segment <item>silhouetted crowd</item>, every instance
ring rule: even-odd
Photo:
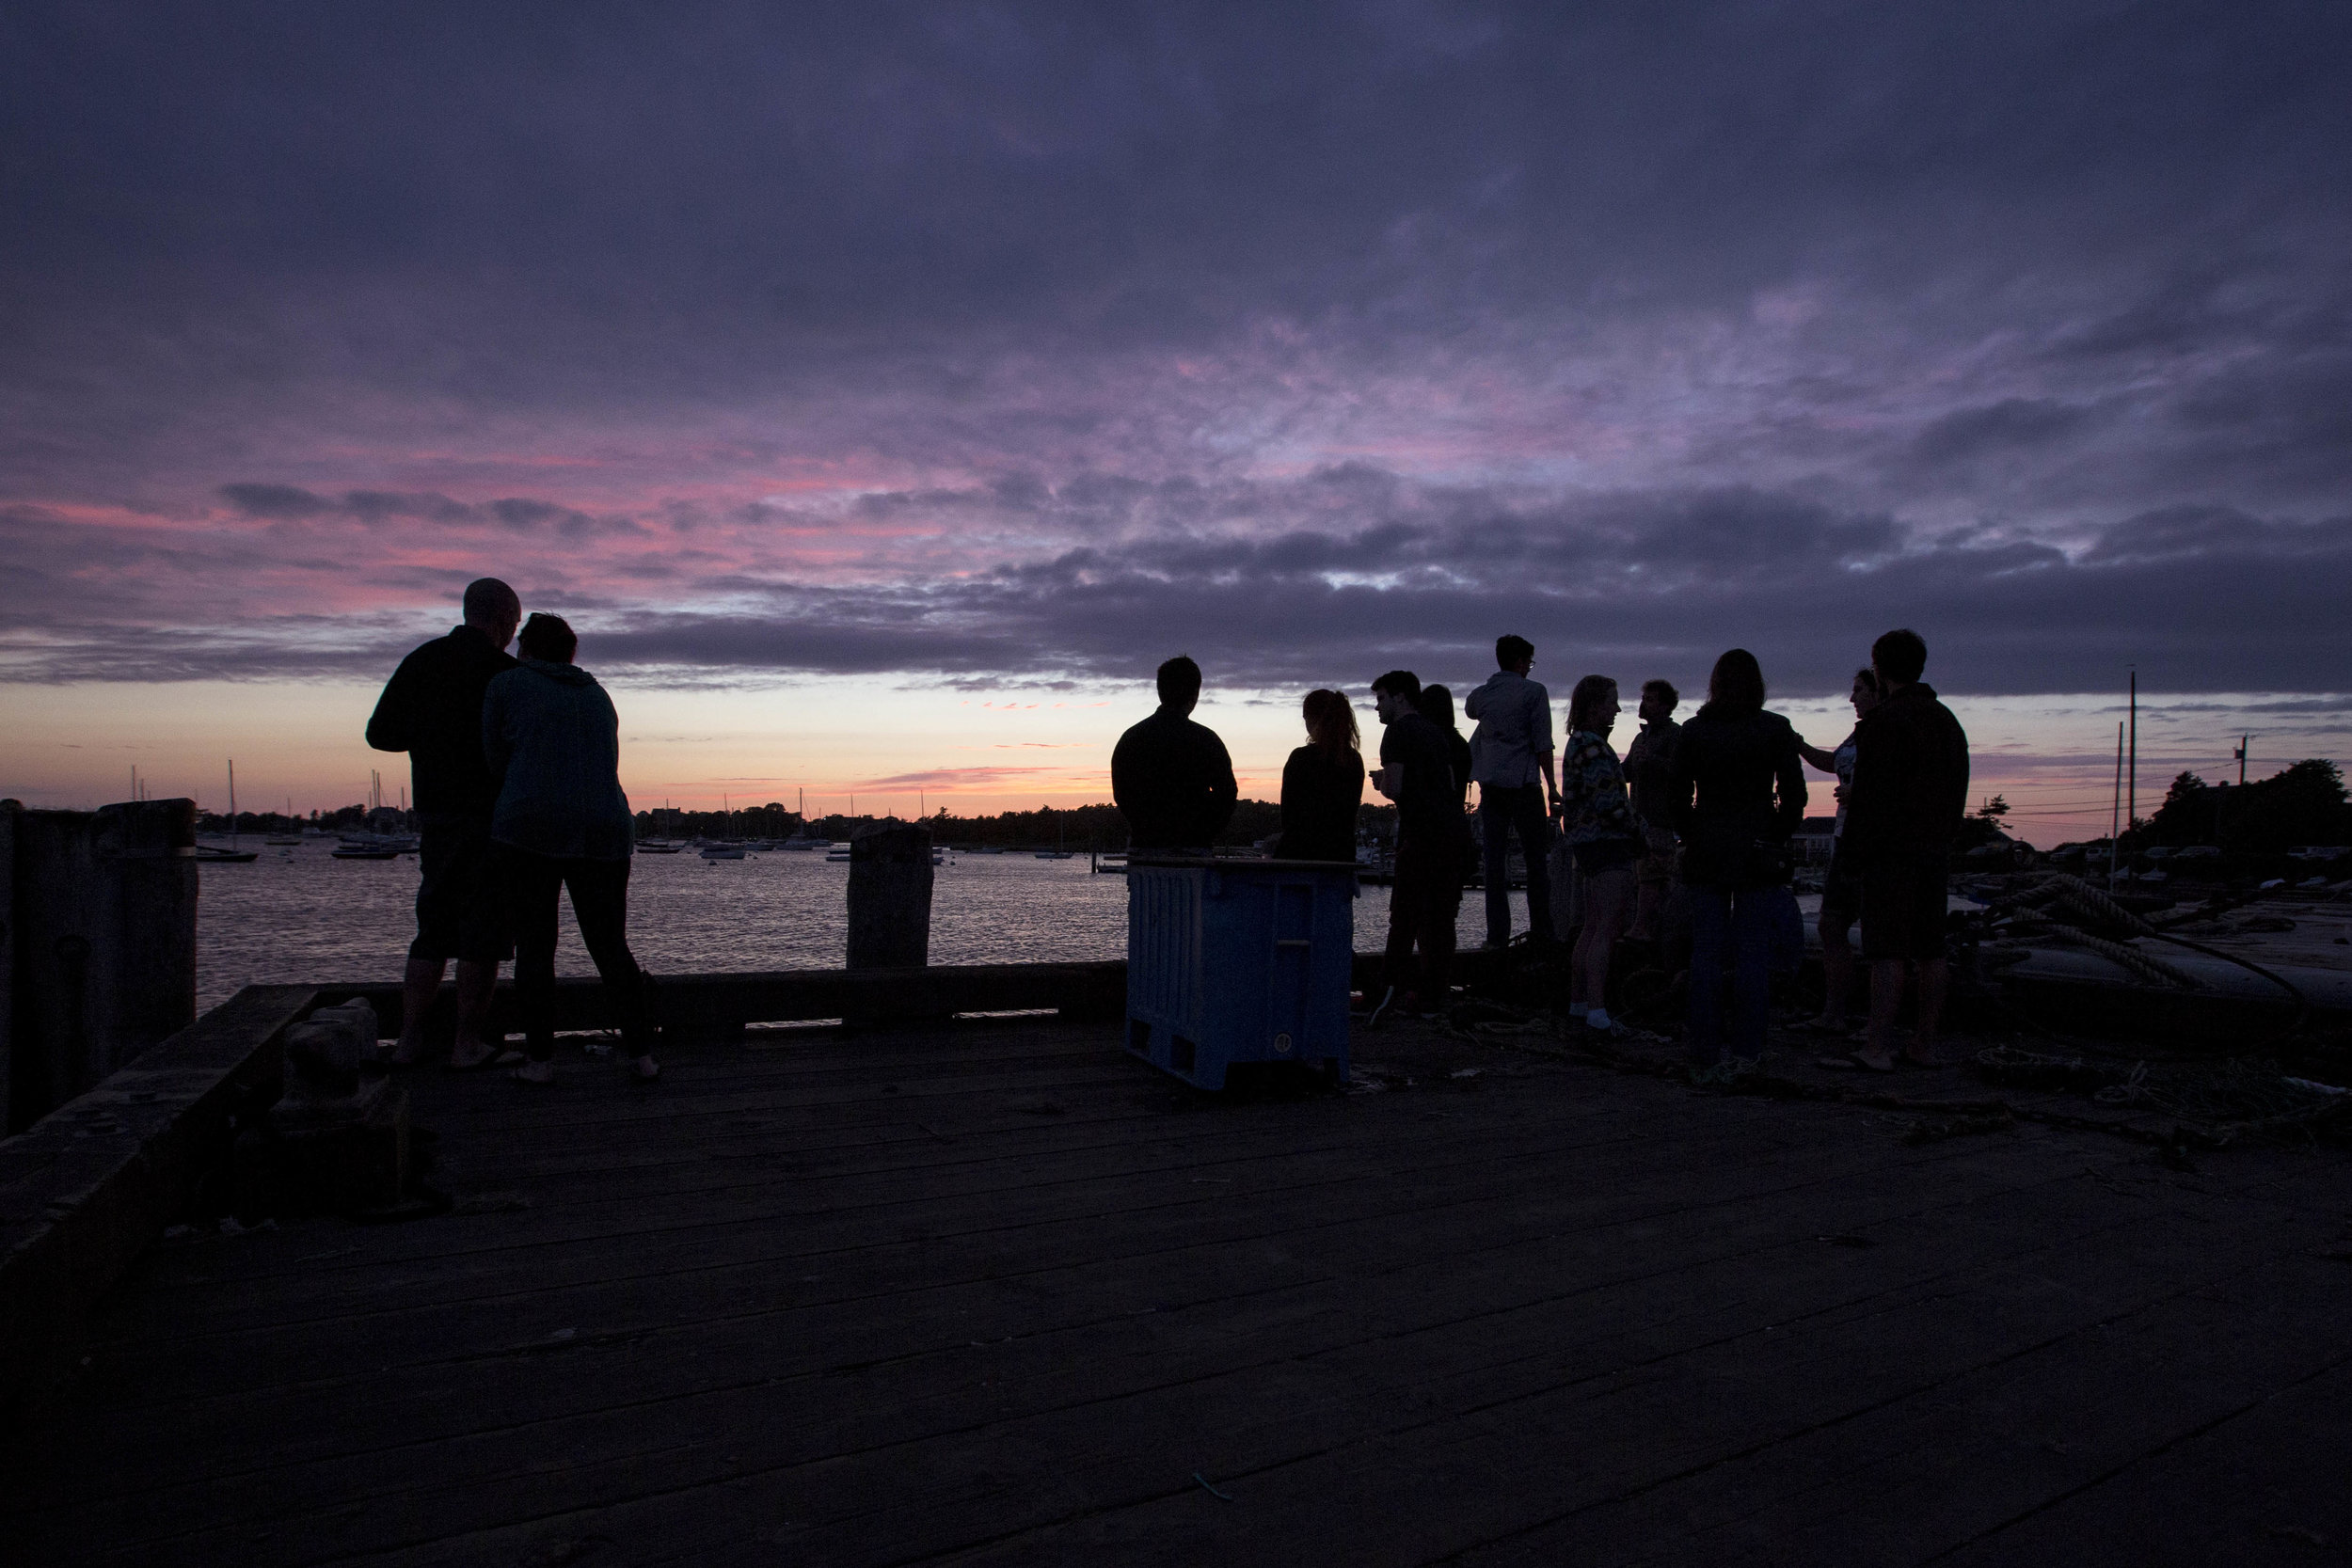
[[[1565,970],[1567,1010],[1587,1031],[1624,1033],[1607,1006],[1628,950],[1686,978],[1688,1054],[1700,1069],[1762,1054],[1773,969],[1792,967],[1803,942],[1790,841],[1805,818],[1807,764],[1836,777],[1837,808],[1819,923],[1826,985],[1824,1012],[1805,1025],[1841,1046],[1824,1063],[1892,1072],[1899,1055],[1931,1063],[1947,984],[1945,936],[1949,856],[1965,811],[1970,759],[1963,729],[1924,679],[1927,647],[1907,628],[1879,637],[1851,687],[1856,724],[1834,749],[1808,746],[1785,717],[1767,709],[1764,673],[1753,653],[1732,648],[1715,661],[1705,704],[1677,724],[1678,690],[1661,678],[1640,687],[1639,730],[1621,759],[1610,739],[1622,711],[1616,680],[1592,673],[1576,682],[1566,708],[1565,751],[1555,745],[1550,694],[1533,675],[1534,646],[1515,634],[1497,640],[1497,669],[1461,705],[1476,727],[1467,739],[1457,731],[1452,690],[1393,669],[1370,683],[1382,735],[1378,766],[1366,773],[1353,705],[1341,690],[1314,689],[1301,705],[1307,737],[1284,764],[1276,859],[1360,863],[1359,819],[1366,782],[1396,806],[1385,993],[1371,1008],[1372,1022],[1438,1008],[1447,997],[1464,887],[1483,871],[1487,946],[1511,942],[1510,855],[1516,844],[1523,870],[1529,942]],[[1113,754],[1113,791],[1139,853],[1205,851],[1231,822],[1239,793],[1222,739],[1191,717],[1202,689],[1200,666],[1180,656],[1158,669],[1159,711],[1123,734]],[[1849,1036],[1855,925],[1870,976],[1867,1026],[1857,1041]],[[1915,988],[1915,1029],[1899,1053],[1896,1022],[1907,985]]]
[[[1369,687],[1382,732],[1377,768],[1365,770],[1354,706],[1339,689],[1311,690],[1301,705],[1306,738],[1283,767],[1277,860],[1357,865],[1365,783],[1395,805],[1386,988],[1371,1021],[1444,1006],[1464,887],[1483,872],[1487,946],[1512,942],[1510,852],[1518,847],[1527,904],[1527,941],[1564,974],[1566,1008],[1587,1031],[1621,1033],[1608,1004],[1629,946],[1687,974],[1688,1053],[1701,1068],[1763,1052],[1772,972],[1802,947],[1789,841],[1805,817],[1807,765],[1836,776],[1838,806],[1819,924],[1827,988],[1824,1012],[1809,1025],[1844,1044],[1854,973],[1852,928],[1869,973],[1867,1024],[1858,1043],[1825,1059],[1868,1070],[1895,1069],[1898,1014],[1907,983],[1916,987],[1916,1029],[1902,1053],[1930,1062],[1944,996],[1947,860],[1964,814],[1969,767],[1965,733],[1923,677],[1928,649],[1912,630],[1879,637],[1851,689],[1856,724],[1834,749],[1811,747],[1766,702],[1766,679],[1754,655],[1735,647],[1715,661],[1705,704],[1679,724],[1676,687],[1659,678],[1640,687],[1639,729],[1622,759],[1610,741],[1622,709],[1615,679],[1589,673],[1575,684],[1557,747],[1549,691],[1533,677],[1534,646],[1515,634],[1497,640],[1495,672],[1462,702],[1473,733],[1460,735],[1452,690],[1400,669],[1381,673]],[[408,654],[386,687],[366,731],[372,747],[410,753],[422,867],[395,1061],[414,1062],[446,966],[456,961],[454,1068],[510,1062],[523,1083],[552,1081],[557,923],[564,893],[613,1006],[634,1075],[656,1078],[648,982],[626,941],[634,820],[618,779],[617,716],[604,689],[574,661],[579,641],[560,616],[523,613],[509,585],[485,578],[465,590],[463,625]],[[1206,850],[1232,820],[1239,791],[1222,739],[1194,719],[1203,675],[1189,657],[1158,668],[1159,710],[1121,735],[1112,756],[1113,792],[1138,854]],[[489,1022],[498,965],[512,955],[526,1046],[514,1059]]]

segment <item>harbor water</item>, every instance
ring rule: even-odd
[[[310,840],[298,847],[266,847],[253,863],[203,863],[199,911],[199,1007],[213,1006],[246,984],[394,980],[400,975],[411,936],[420,863],[412,854],[388,861],[334,860],[331,840]],[[673,855],[637,855],[631,863],[628,937],[641,963],[657,974],[841,967],[846,949],[848,864],[807,851],[777,851],[707,863],[691,849]],[[1060,861],[1007,853],[950,855],[935,873],[930,953],[935,965],[1100,960],[1125,957],[1126,885],[1123,876],[1092,873],[1085,855]],[[1385,941],[1389,889],[1366,885],[1356,906],[1355,947],[1362,952]],[[566,904],[556,962],[560,975],[594,974]],[[1485,935],[1478,893],[1466,896],[1460,934],[1470,943]],[[1524,904],[1515,894],[1516,916],[1524,924]]]

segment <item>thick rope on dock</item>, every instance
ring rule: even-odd
[[[2042,940],[2048,943],[2090,952],[2153,983],[2173,986],[2185,990],[2202,990],[2203,983],[2191,974],[2139,949],[2068,927],[2057,926]]]
[[[2052,872],[1993,904],[1995,912],[2017,922],[2038,923],[2046,929],[2036,932],[2008,931],[2009,942],[2038,942],[2092,952],[2148,983],[2191,991],[2205,989],[2197,977],[2130,944],[2134,939],[2159,937],[2149,922],[2119,905],[2104,892],[2071,875]]]

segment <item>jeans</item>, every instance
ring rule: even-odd
[[[1547,943],[1554,939],[1548,859],[1551,831],[1541,784],[1532,784],[1518,788],[1481,787],[1479,813],[1484,845],[1487,941],[1496,945],[1508,941],[1511,926],[1506,873],[1509,832],[1518,833],[1527,871],[1526,892],[1531,930],[1536,942]]]
[[[1389,981],[1400,993],[1416,992],[1425,1007],[1439,1008],[1446,1004],[1455,941],[1455,924],[1462,895],[1461,855],[1451,850],[1421,851],[1408,843],[1396,855],[1386,959]],[[1413,962],[1416,943],[1420,949],[1420,965]]]
[[[543,1063],[553,1058],[554,957],[557,943],[560,891],[568,888],[580,934],[618,1017],[624,1040],[631,1057],[649,1053],[652,1048],[644,977],[626,942],[627,891],[630,860],[555,859],[499,845],[497,864],[516,943],[515,988],[530,1060]]]
[[[1723,1055],[1724,1035],[1723,1000],[1725,969],[1729,967],[1733,1003],[1731,1046],[1734,1056],[1752,1059],[1763,1054],[1769,1013],[1772,888],[1739,890],[1692,887],[1686,889],[1692,922],[1692,950],[1689,974],[1688,1053],[1694,1066],[1713,1066]]]

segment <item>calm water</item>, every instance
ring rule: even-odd
[[[384,862],[333,860],[331,841],[264,851],[255,863],[201,866],[199,956],[199,1006],[209,1007],[248,983],[397,979],[411,938],[419,865],[414,856]],[[634,857],[630,887],[630,942],[642,963],[658,974],[840,967],[845,956],[847,865],[810,852],[778,852],[708,863],[689,853]],[[1060,863],[1011,855],[957,856],[936,869],[930,958],[940,964],[1087,960],[1125,957],[1127,884],[1122,877],[1092,874],[1084,856]],[[1385,937],[1389,890],[1366,886],[1356,909],[1356,947],[1376,947]],[[559,974],[593,974],[566,905],[557,959]],[[1469,942],[1484,935],[1476,891],[1465,899],[1462,933]]]

